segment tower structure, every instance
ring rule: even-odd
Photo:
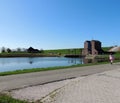
[[[95,55],[102,54],[104,52],[101,47],[101,42],[97,40],[93,40],[89,41],[85,41],[84,44],[84,48],[82,54],[84,55],[88,55],[90,54]]]

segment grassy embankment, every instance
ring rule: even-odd
[[[58,55],[56,54],[63,56],[69,54],[71,54],[76,55],[74,54],[79,55],[83,54],[82,53],[82,49],[84,48],[74,48],[72,49],[65,49],[51,50],[45,50],[44,53],[47,54],[54,54]]]
[[[0,57],[2,58],[7,57],[45,57],[56,56],[58,55],[53,54],[55,55],[51,55],[42,53],[0,53]]]
[[[29,102],[16,99],[12,98],[12,97],[5,94],[0,94],[0,103],[29,103]]]

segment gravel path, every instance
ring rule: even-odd
[[[33,86],[25,88],[14,90],[13,90],[9,92],[12,97],[15,98],[23,100],[27,100],[31,102],[33,101],[34,102],[43,98],[48,95],[55,90],[60,88],[69,83],[70,82],[72,81],[70,80],[65,80],[61,81],[52,83],[45,84],[43,85]]]

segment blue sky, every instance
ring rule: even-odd
[[[42,49],[54,49],[75,48],[79,48],[83,47],[83,44],[85,40],[99,40],[102,42],[102,46],[109,46],[118,45],[120,46],[120,12],[120,0],[0,0],[0,47],[8,47],[12,49],[19,48],[17,47],[23,48],[27,48],[31,46],[35,48]]]

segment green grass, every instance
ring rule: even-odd
[[[112,48],[110,47],[103,47],[101,48],[105,51],[108,51]]]
[[[12,98],[12,97],[5,94],[0,94],[0,103],[29,103],[29,102],[16,99]]]
[[[69,54],[75,54],[79,55],[83,52],[82,51],[83,48],[71,48],[67,49],[63,49],[51,50],[44,50],[44,53],[47,54],[58,54],[62,55]]]
[[[0,53],[0,57],[41,57],[46,55],[39,53]]]

